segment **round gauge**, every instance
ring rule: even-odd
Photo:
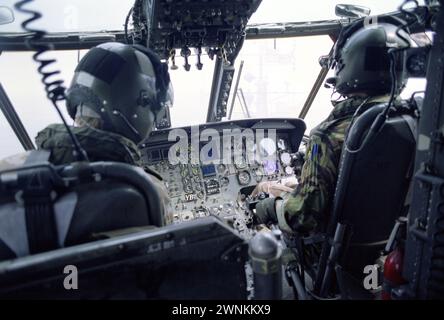
[[[182,177],[185,177],[189,175],[189,171],[187,166],[183,166],[182,168],[181,166],[181,170],[180,173]]]
[[[217,168],[219,173],[222,174],[224,174],[227,168],[224,164],[219,164]]]
[[[257,182],[259,182],[263,180],[263,177],[264,175],[261,169],[260,168],[256,168],[254,169],[253,170],[253,175],[255,178]]]
[[[225,187],[229,185],[229,179],[228,177],[224,177],[220,179],[220,185],[223,187]]]
[[[288,166],[285,168],[285,172],[287,175],[291,175],[294,174],[294,171],[292,167]]]
[[[201,181],[200,177],[199,176],[195,176],[193,179],[194,182],[196,183],[200,183]]]
[[[278,170],[278,167],[276,161],[265,160],[263,163],[263,165],[264,173],[267,175],[271,175],[275,174]]]
[[[185,185],[184,188],[185,193],[192,193],[193,191],[193,189],[191,185]]]
[[[248,165],[244,157],[243,156],[241,157],[236,157],[235,155],[235,165],[237,169],[241,170],[246,169]]]
[[[272,156],[276,151],[276,143],[273,139],[269,138],[263,138],[259,144],[259,148],[261,156],[266,157]]]
[[[198,191],[197,196],[199,199],[203,199],[204,197],[204,193],[203,192],[199,192]]]
[[[200,175],[199,174],[199,166],[197,166],[193,165],[191,170],[193,175],[196,176]]]
[[[211,214],[217,216],[219,215],[220,211],[219,207],[213,207],[209,209],[210,213]]]
[[[291,157],[289,153],[285,152],[286,153],[282,153],[280,158],[282,163],[286,166],[289,166],[291,163]]]
[[[428,57],[424,54],[415,54],[417,55],[412,55],[407,61],[407,68],[408,70],[411,74],[413,76],[419,77],[427,72],[427,66],[426,62]]]
[[[237,177],[240,185],[248,185],[250,183],[251,179],[250,174],[246,171],[241,171],[243,172],[239,172]]]

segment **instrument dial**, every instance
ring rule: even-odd
[[[288,166],[285,168],[285,172],[287,175],[291,175],[294,174],[294,171],[292,167]]]
[[[218,172],[221,174],[225,174],[225,173],[227,169],[227,167],[223,164],[219,164],[217,168],[218,168]]]
[[[276,144],[274,140],[270,138],[266,138],[262,139],[259,145],[259,147],[260,155],[263,157],[268,157],[273,155],[276,151]]]
[[[198,176],[200,172],[200,167],[195,165],[193,165],[191,170],[193,175],[196,176]]]
[[[194,176],[193,178],[193,182],[197,184],[199,184],[201,182],[201,178],[198,176]]]
[[[426,74],[427,70],[427,58],[426,54],[415,54],[410,57],[407,61],[407,68],[409,72],[410,72],[412,76],[420,77],[425,74]]]
[[[223,187],[225,187],[229,185],[229,179],[228,177],[224,177],[220,179],[220,185]]]
[[[237,177],[240,185],[248,185],[250,183],[251,179],[250,174],[246,171],[242,171],[240,172],[239,172]]]
[[[243,156],[242,157],[241,159],[236,159],[235,157],[235,165],[238,170],[242,170],[246,169],[248,165],[247,162]]]
[[[189,175],[189,171],[187,166],[183,166],[182,168],[181,166],[181,170],[180,173],[182,177],[187,177]]]
[[[277,161],[265,160],[263,163],[263,169],[265,174],[269,176],[274,174],[278,172],[279,171],[279,167],[278,166]]]
[[[256,181],[257,182],[258,182],[262,181],[264,176],[263,171],[259,168],[254,168],[252,172],[254,177]]]
[[[169,164],[168,167],[169,170],[174,170],[177,166],[178,165]]]
[[[285,166],[289,166],[291,163],[291,157],[289,153],[286,152],[281,154],[281,161]]]
[[[185,185],[184,188],[185,193],[186,193],[188,194],[193,192],[193,189],[191,185]]]

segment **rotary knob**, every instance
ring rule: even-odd
[[[292,167],[288,166],[285,168],[285,172],[287,175],[291,175],[294,174],[294,171]]]

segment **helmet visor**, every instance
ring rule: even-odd
[[[165,108],[172,108],[174,104],[174,91],[171,81],[168,86],[168,88],[165,95],[164,104]]]

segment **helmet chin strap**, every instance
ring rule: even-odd
[[[113,110],[112,114],[116,116],[120,117],[130,130],[140,139],[137,140],[141,141],[143,139],[140,133],[139,132],[128,120],[119,110]]]
[[[337,92],[335,88],[333,86],[333,91],[331,95],[330,100],[333,106],[335,106],[339,103],[344,100],[345,97]],[[339,94],[339,95],[335,100],[334,97],[335,94]]]
[[[331,77],[327,79],[326,80],[324,84],[324,87],[328,89],[332,89],[335,88],[336,83],[337,81],[337,77]]]

